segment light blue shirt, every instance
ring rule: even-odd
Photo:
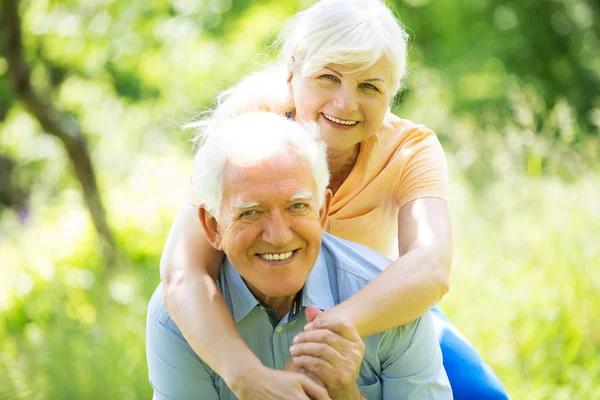
[[[390,263],[389,259],[362,245],[324,234],[320,254],[301,292],[291,310],[274,327],[268,310],[254,297],[235,268],[225,259],[217,283],[232,314],[241,336],[266,367],[282,369],[290,357],[289,348],[295,335],[302,331],[306,321],[304,310],[310,304],[326,310],[350,297],[368,283]],[[369,399],[452,399],[452,394],[446,373],[442,365],[442,356],[430,311],[413,322],[364,339],[365,351],[357,383],[362,394]],[[147,354],[150,380],[157,400],[168,399],[178,400],[195,399],[215,400],[220,399],[236,399],[222,379],[195,354],[167,312],[162,299],[162,289],[160,284],[149,303],[147,323]]]

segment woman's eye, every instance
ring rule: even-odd
[[[372,84],[368,83],[364,83],[363,86],[365,88],[371,90],[379,91],[379,89],[375,86]]]
[[[337,77],[335,75],[331,74],[325,74],[320,77],[323,78],[327,80],[330,80],[337,81]]]

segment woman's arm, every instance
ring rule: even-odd
[[[321,319],[330,313],[348,319],[354,323],[363,338],[409,322],[420,316],[439,301],[449,291],[449,276],[452,258],[452,238],[450,217],[446,201],[436,198],[421,198],[410,202],[401,208],[398,215],[398,241],[400,257],[389,265],[382,273],[353,296],[335,307],[321,314]],[[319,326],[316,318],[315,327]]]
[[[160,262],[160,270],[164,293],[163,298],[168,313],[175,322],[194,351],[204,361],[233,388],[238,379],[253,367],[257,367],[260,362],[249,349],[238,333],[233,320],[220,291],[215,283],[224,255],[212,247],[206,239],[198,215],[198,207],[186,203],[180,211],[170,231]]]

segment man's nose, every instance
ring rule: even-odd
[[[344,113],[349,113],[355,111],[358,107],[358,94],[355,88],[348,84],[343,84],[338,87],[333,99],[334,106]]]
[[[263,239],[265,242],[277,247],[285,247],[293,237],[293,235],[288,222],[284,215],[280,212],[272,212],[265,220],[263,230]]]

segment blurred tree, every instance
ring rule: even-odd
[[[13,174],[16,164],[14,160],[7,156],[0,154],[0,212],[6,207],[14,209],[22,219],[25,219],[28,211],[27,201],[29,193],[14,183]]]
[[[114,260],[115,243],[107,222],[105,210],[97,186],[95,173],[84,136],[78,121],[67,113],[60,110],[51,102],[50,97],[42,94],[33,87],[30,68],[24,57],[21,33],[21,20],[19,14],[19,0],[2,0],[2,21],[5,44],[4,48],[8,65],[8,73],[13,90],[17,98],[31,114],[35,117],[46,133],[57,137],[63,144],[83,190],[85,200],[91,214],[94,225],[98,233],[103,240],[102,249],[109,260]]]

